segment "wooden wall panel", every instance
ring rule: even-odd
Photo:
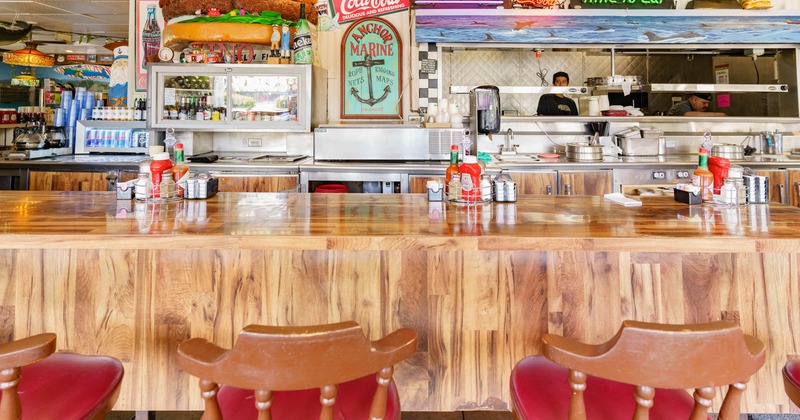
[[[540,353],[541,336],[552,331],[597,344],[614,335],[622,319],[676,323],[703,322],[722,318],[739,319],[743,329],[768,343],[767,365],[752,378],[742,406],[748,412],[800,412],[790,404],[782,389],[779,370],[788,357],[800,355],[800,303],[799,255],[782,253],[651,253],[561,251],[333,250],[307,251],[263,250],[33,250],[0,251],[0,262],[12,269],[3,271],[0,289],[5,325],[12,325],[15,338],[51,330],[58,334],[59,349],[115,356],[125,362],[126,373],[118,410],[198,410],[203,405],[194,379],[180,372],[175,361],[176,345],[190,337],[203,337],[229,348],[241,328],[250,323],[293,325],[354,320],[362,324],[373,340],[401,326],[413,327],[420,335],[419,353],[395,369],[404,410],[508,409],[508,376],[513,365],[524,356]],[[22,258],[26,264],[10,264]]]

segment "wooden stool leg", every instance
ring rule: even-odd
[[[320,416],[320,420],[333,420],[333,407],[336,401],[338,390],[338,385],[325,385],[320,390],[320,402],[322,405],[322,410]]]
[[[645,386],[635,386],[635,400],[637,405],[633,420],[647,420],[649,417],[649,410],[654,404],[653,400],[655,395],[655,390],[653,387]]]
[[[256,406],[258,413],[258,420],[271,420],[271,406],[273,398],[273,395],[271,391],[262,390],[258,391],[255,391]]]
[[[735,382],[730,385],[727,393],[723,401],[718,418],[720,420],[726,420],[731,419],[735,420],[739,419],[741,407],[740,402],[742,394],[747,388],[746,381],[739,382]]]
[[[586,381],[587,377],[585,373],[569,369],[569,384],[572,391],[569,409],[569,420],[586,420],[586,415],[583,394],[586,388]]]
[[[391,382],[393,371],[393,367],[386,367],[379,371],[377,375],[377,379],[378,385],[372,401],[370,412],[371,419],[382,420],[386,417],[386,407],[388,396],[388,387]]]
[[[212,381],[200,379],[199,386],[201,390],[201,395],[204,400],[205,411],[203,416],[204,420],[222,420],[222,414],[216,397],[219,389],[218,385]]]
[[[19,383],[20,367],[14,367],[0,371],[0,389],[2,392],[2,398],[0,401],[0,418],[5,419],[19,419],[21,415],[21,408],[17,388]]]
[[[693,410],[691,415],[690,420],[695,420],[706,419],[716,391],[714,387],[705,387],[701,388],[695,389],[694,398],[695,402]]]

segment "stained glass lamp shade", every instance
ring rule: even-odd
[[[33,42],[26,42],[25,48],[10,52],[3,53],[3,62],[7,64],[34,67],[53,67],[55,60],[53,56],[47,55],[37,50],[36,47],[37,43]]]

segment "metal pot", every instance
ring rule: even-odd
[[[66,146],[66,137],[64,132],[63,127],[49,126],[51,127],[47,127],[44,137],[47,148],[60,148]]]
[[[34,131],[27,131],[22,133],[15,138],[13,147],[17,150],[29,150],[40,149],[45,147],[45,142],[44,137],[40,134]]]
[[[566,158],[570,161],[589,161],[593,162],[598,161],[602,161],[602,145],[590,145],[589,143],[578,142],[574,143],[568,143],[566,146]]]
[[[732,161],[737,160],[744,160],[744,149],[742,145],[736,144],[714,144],[710,151],[710,156],[716,156],[726,158]]]

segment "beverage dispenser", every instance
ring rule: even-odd
[[[477,156],[477,144],[478,134],[487,134],[489,135],[500,132],[501,113],[499,89],[495,86],[478,86],[470,91],[470,134],[472,142],[469,148],[469,154]]]

